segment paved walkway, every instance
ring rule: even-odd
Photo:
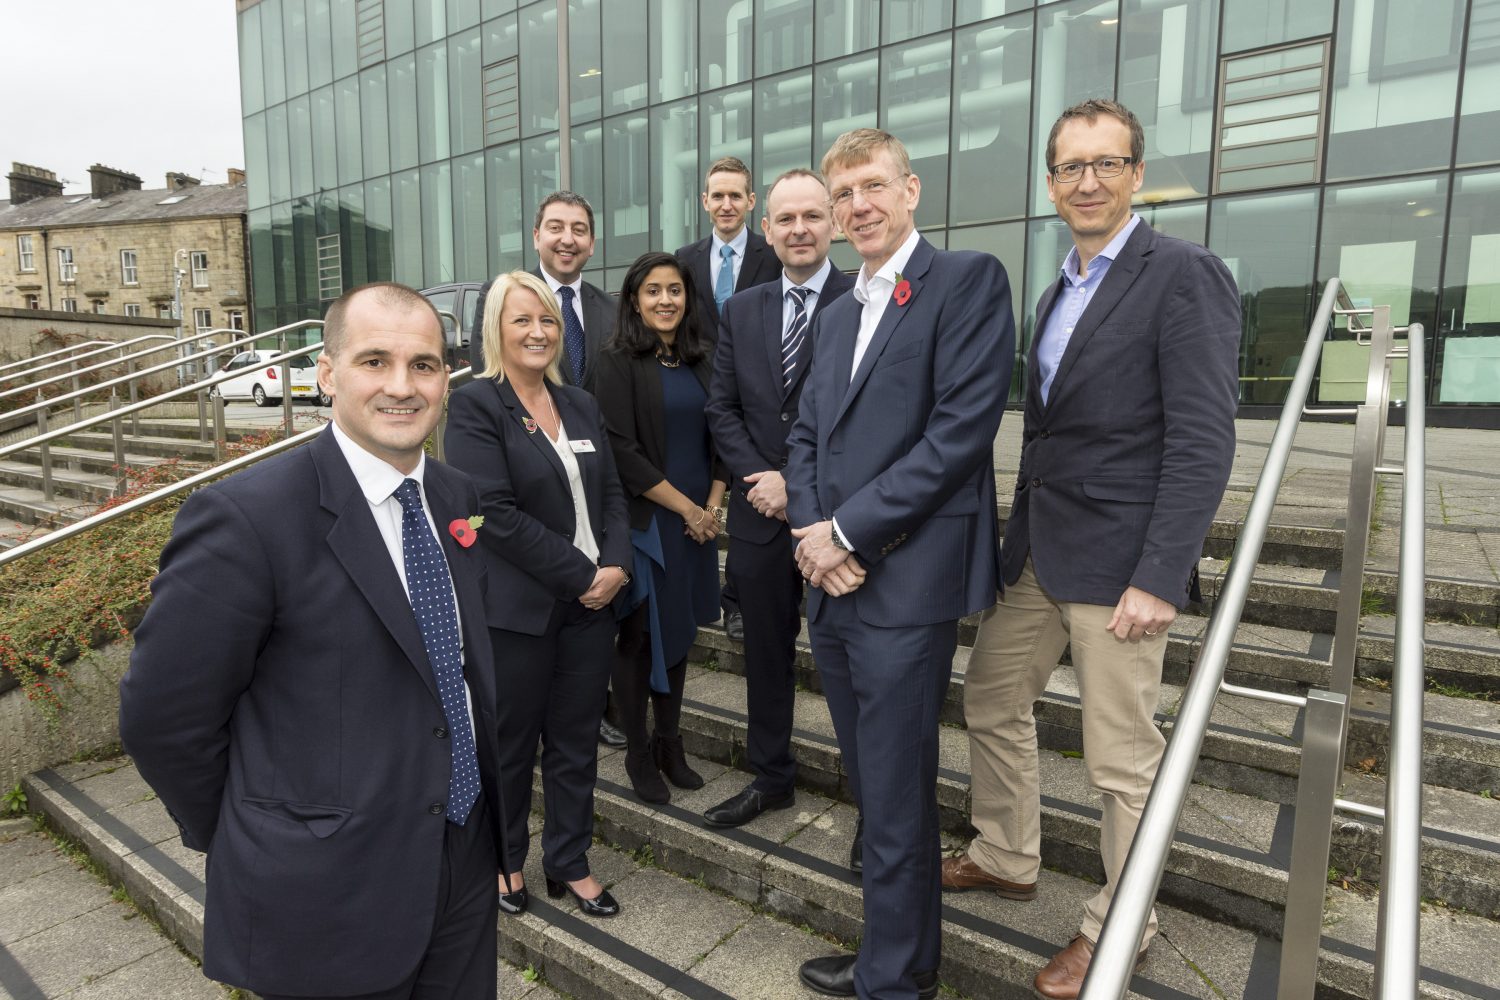
[[[0,998],[19,1000],[132,1000],[224,1000],[226,991],[203,977],[197,966],[129,903],[119,901],[94,875],[58,849],[49,837],[34,830],[30,819],[0,821]]]

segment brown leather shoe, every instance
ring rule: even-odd
[[[1081,935],[1074,937],[1067,947],[1056,954],[1036,976],[1033,984],[1036,994],[1048,1000],[1074,1000],[1078,997],[1094,951],[1093,943]],[[1139,971],[1146,961],[1147,951],[1142,950],[1136,958],[1135,970]]]
[[[966,891],[976,889],[989,890],[1004,898],[1026,901],[1036,898],[1037,883],[1033,882],[1028,884],[1015,883],[990,875],[965,855],[943,859],[941,867],[941,882],[943,891]]]

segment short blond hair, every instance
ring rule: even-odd
[[[825,154],[821,162],[821,172],[826,179],[837,169],[865,164],[873,160],[881,150],[889,152],[900,174],[910,174],[912,170],[909,154],[903,143],[893,135],[881,129],[873,128],[860,128],[841,134]]]
[[[560,364],[561,347],[564,325],[558,302],[547,283],[535,275],[525,271],[514,271],[496,276],[486,297],[482,328],[482,339],[486,367],[478,376],[504,382],[506,375],[503,365],[502,348],[501,315],[509,293],[518,290],[527,290],[536,294],[546,312],[555,321],[558,334],[558,346],[545,371],[545,376],[555,383],[561,383]]]

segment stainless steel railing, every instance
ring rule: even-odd
[[[132,358],[137,358],[178,345],[189,343],[223,331],[216,330],[179,339],[175,334],[147,334],[121,342],[103,342],[107,345],[102,347],[7,376],[0,376],[0,381],[11,381],[23,377],[30,378],[50,369],[67,366],[69,370],[58,375],[16,387],[0,392],[0,399],[8,398],[42,386],[52,384],[73,378],[77,389],[77,377],[115,366]],[[165,341],[156,347],[122,355],[82,369],[76,368],[79,361],[149,341]]]
[[[8,381],[14,378],[23,376],[33,369],[24,367],[51,358],[57,358],[85,348],[103,345],[107,347],[116,342],[97,340],[89,340],[75,343],[47,352],[0,365],[0,381]],[[24,369],[19,372],[8,374],[13,369]]]
[[[1105,922],[1081,994],[1084,1000],[1117,1000],[1126,993],[1139,945],[1158,889],[1218,692],[1304,707],[1304,756],[1300,769],[1278,992],[1278,1000],[1307,1000],[1315,989],[1332,818],[1335,808],[1378,818],[1386,817],[1383,863],[1393,882],[1383,882],[1377,954],[1382,999],[1414,996],[1417,972],[1420,825],[1422,689],[1422,631],[1425,609],[1422,537],[1425,392],[1421,325],[1409,327],[1409,349],[1394,348],[1388,307],[1354,310],[1335,276],[1327,282],[1316,313],[1150,795]],[[1392,761],[1389,769],[1386,811],[1335,798],[1342,771],[1353,658],[1341,669],[1337,634],[1331,691],[1312,690],[1304,697],[1226,685],[1223,677],[1300,419],[1308,410],[1305,403],[1334,316],[1346,315],[1358,341],[1372,345],[1365,405],[1344,412],[1356,416],[1356,442],[1344,560],[1348,570],[1340,586],[1353,594],[1352,607],[1341,598],[1338,625],[1350,649],[1357,638],[1360,591],[1364,565],[1376,474],[1402,471],[1379,465],[1388,405],[1391,358],[1409,352],[1408,418],[1398,605],[1399,611],[1396,669],[1401,681],[1392,688]],[[1357,323],[1358,315],[1372,315],[1370,328]]]
[[[185,346],[212,337],[225,334],[242,338],[246,336],[245,332],[220,328],[205,331],[180,339],[167,335],[147,335],[141,339],[165,340],[163,344],[79,369],[71,369],[58,375],[0,391],[0,400],[36,391],[44,386],[72,380],[74,393],[87,394],[96,391],[107,383],[100,383],[86,387],[81,387],[80,377],[126,364],[127,376],[139,377],[146,372],[136,372],[135,364],[140,358],[166,350],[178,350]],[[228,350],[227,344],[205,353],[198,353],[197,358]],[[166,367],[170,368],[182,363],[185,359],[179,359]],[[68,359],[60,364],[71,364],[74,359]],[[152,371],[163,371],[159,366]],[[70,396],[57,398],[74,398]]]
[[[184,493],[224,475],[238,471],[255,463],[313,440],[324,428],[320,426],[301,431],[242,456],[229,460],[95,514],[59,528],[0,553],[0,567],[44,550],[51,546],[176,495]],[[464,368],[450,374],[450,387],[468,381],[472,374],[471,368]],[[435,450],[441,458],[441,437],[444,425],[441,421],[435,431]],[[321,348],[321,343],[291,353],[299,356]],[[217,442],[222,446],[225,440],[221,423]],[[222,398],[217,411],[222,418]]]

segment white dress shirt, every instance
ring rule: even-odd
[[[732,259],[734,284],[737,285],[744,261],[748,238],[748,225],[742,225],[738,234],[726,244],[719,236],[716,229],[711,235],[710,272],[710,292],[717,288],[718,277],[723,263],[722,254],[722,247],[728,244],[734,251]]]
[[[891,258],[872,276],[868,274],[868,263],[862,266],[852,293],[863,306],[850,375],[851,382],[860,365],[866,350],[894,292],[900,274],[904,269],[920,238],[914,229]]]
[[[592,529],[580,467],[565,428],[559,419],[558,436],[556,440],[548,438],[566,472],[575,515],[575,532],[571,540],[573,545],[593,563],[597,563],[600,552]]]
[[[403,507],[393,494],[406,478],[417,481],[426,519],[441,552],[442,546],[425,492],[425,453],[421,455],[415,469],[409,474],[404,474],[388,463],[367,451],[344,432],[334,421],[329,428],[368,503],[375,522],[404,590],[411,599],[405,572],[402,538]],[[472,695],[465,681],[465,692],[472,731],[474,725]],[[456,588],[454,588],[455,614],[460,626],[460,638],[462,643],[461,617],[456,600]],[[461,645],[461,656],[465,653]]]
[[[781,285],[783,312],[781,329],[784,335],[790,325],[795,311],[790,289],[801,287],[809,289],[810,293],[805,299],[804,310],[810,323],[821,297],[821,293],[832,270],[832,262],[826,258],[821,269],[811,278],[799,286],[782,272]]]
[[[558,290],[564,287],[570,287],[573,292],[573,309],[582,329],[587,330],[584,317],[582,297],[583,281],[581,274],[570,283],[565,284],[557,280],[544,268],[540,268],[543,279],[556,297],[561,308],[562,300]]]

